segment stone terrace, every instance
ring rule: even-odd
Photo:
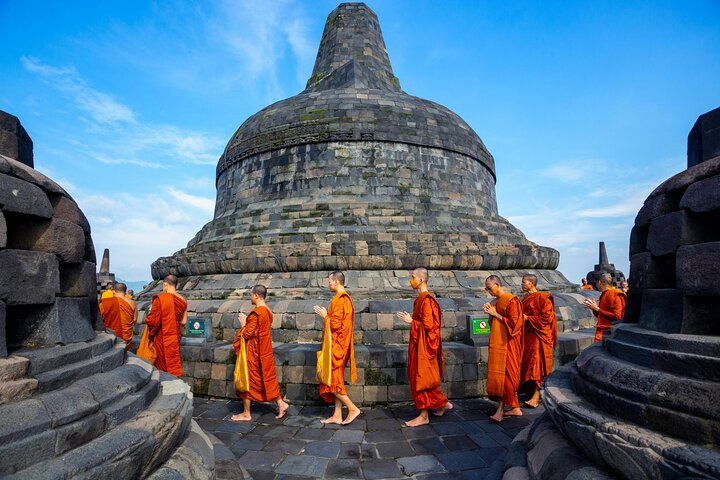
[[[301,478],[424,479],[442,480],[499,478],[512,439],[526,426],[543,412],[542,407],[536,410],[525,410],[525,417],[506,420],[500,424],[492,423],[487,417],[495,408],[495,404],[486,400],[462,400],[454,402],[456,408],[442,417],[431,417],[431,425],[414,428],[403,427],[403,423],[418,414],[413,405],[406,404],[389,407],[364,408],[363,413],[353,424],[346,426],[320,424],[320,420],[332,413],[329,407],[293,406],[285,418],[276,421],[274,407],[267,404],[253,405],[252,423],[232,423],[229,417],[241,410],[241,401],[211,400],[195,398],[194,417],[203,429],[214,434],[234,453],[248,478],[257,480]]]

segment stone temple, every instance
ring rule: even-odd
[[[181,277],[181,291],[189,300],[190,317],[204,317],[213,330],[211,338],[227,344],[201,347],[188,345],[182,352],[189,366],[186,375],[196,393],[232,397],[230,345],[238,327],[235,318],[237,310],[251,308],[245,290],[259,282],[270,288],[270,305],[275,314],[273,340],[284,343],[275,354],[285,365],[280,379],[292,401],[316,399],[310,362],[313,358],[322,328],[322,321],[312,313],[312,306],[331,297],[325,282],[329,271],[345,270],[348,289],[356,302],[356,341],[360,344],[358,360],[373,373],[359,382],[375,388],[352,392],[365,403],[409,398],[409,389],[404,375],[407,326],[392,317],[397,310],[410,310],[414,293],[408,283],[409,271],[420,266],[431,270],[430,289],[438,295],[444,312],[443,336],[447,342],[467,341],[467,317],[482,313],[484,278],[494,272],[517,291],[523,273],[536,273],[541,288],[555,292],[562,332],[595,323],[581,303],[583,297],[570,282],[556,269],[560,257],[556,250],[534,244],[498,213],[495,190],[496,174],[494,159],[477,134],[456,114],[442,105],[404,93],[394,75],[375,13],[362,3],[342,4],[328,16],[312,75],[302,93],[268,106],[245,121],[232,136],[218,162],[216,174],[217,196],[214,218],[181,251],[152,263],[152,275],[156,281],[171,273]],[[476,368],[485,351],[458,342],[446,350],[456,354],[456,366],[451,366],[452,396],[470,396],[484,393],[484,371]],[[159,287],[157,282],[140,295],[146,302]]]

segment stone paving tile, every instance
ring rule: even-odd
[[[327,441],[316,441],[308,444],[305,448],[303,452],[304,455],[312,455],[320,457],[329,458],[337,458],[341,448],[341,444],[333,442]]]
[[[523,417],[509,419],[497,425],[487,417],[495,411],[496,404],[483,399],[455,401],[456,408],[441,417],[431,416],[430,424],[415,428],[404,427],[404,422],[418,415],[412,404],[363,409],[362,415],[349,426],[323,424],[319,421],[332,413],[331,407],[293,407],[283,419],[275,419],[276,410],[273,404],[253,404],[252,422],[230,422],[230,416],[242,410],[241,402],[195,398],[194,417],[202,428],[215,435],[228,446],[242,466],[257,480],[285,480],[319,478],[403,479],[436,480],[485,478],[490,472],[490,466],[504,455],[512,438],[542,412],[542,408],[526,411]]]
[[[309,456],[288,455],[276,469],[276,473],[285,474],[308,476],[316,478],[321,478],[324,474],[329,461],[328,459],[324,458]]]
[[[325,478],[340,478],[344,479],[349,478],[361,478],[361,472],[360,461],[353,459],[334,459],[329,461],[325,473]]]

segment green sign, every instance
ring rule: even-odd
[[[188,319],[188,327],[187,334],[194,336],[205,336],[206,330],[206,319],[192,318],[194,319]]]
[[[490,318],[473,318],[472,321],[472,335],[486,334],[490,333]]]

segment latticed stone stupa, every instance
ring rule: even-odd
[[[190,310],[211,317],[216,339],[231,340],[237,326],[232,314],[241,304],[223,304],[237,298],[258,282],[269,287],[271,305],[276,315],[274,340],[284,342],[319,341],[322,322],[312,314],[312,305],[331,296],[325,284],[329,271],[345,270],[349,289],[356,303],[356,341],[373,345],[406,343],[408,330],[392,317],[393,312],[410,309],[414,293],[408,284],[409,270],[422,266],[431,270],[430,288],[441,298],[445,316],[443,334],[447,340],[464,340],[467,314],[482,311],[484,278],[493,272],[518,289],[522,274],[529,272],[539,275],[541,287],[556,293],[575,289],[556,268],[560,257],[556,250],[531,243],[520,231],[497,213],[495,161],[477,134],[461,118],[446,107],[405,93],[393,72],[376,15],[363,3],[340,4],[328,17],[313,71],[302,93],[270,105],[246,120],[231,138],[216,167],[217,198],[214,217],[184,249],[151,265],[156,281],[171,273],[181,277],[181,290],[191,301]],[[589,314],[572,295],[558,300],[562,319],[576,327]]]

